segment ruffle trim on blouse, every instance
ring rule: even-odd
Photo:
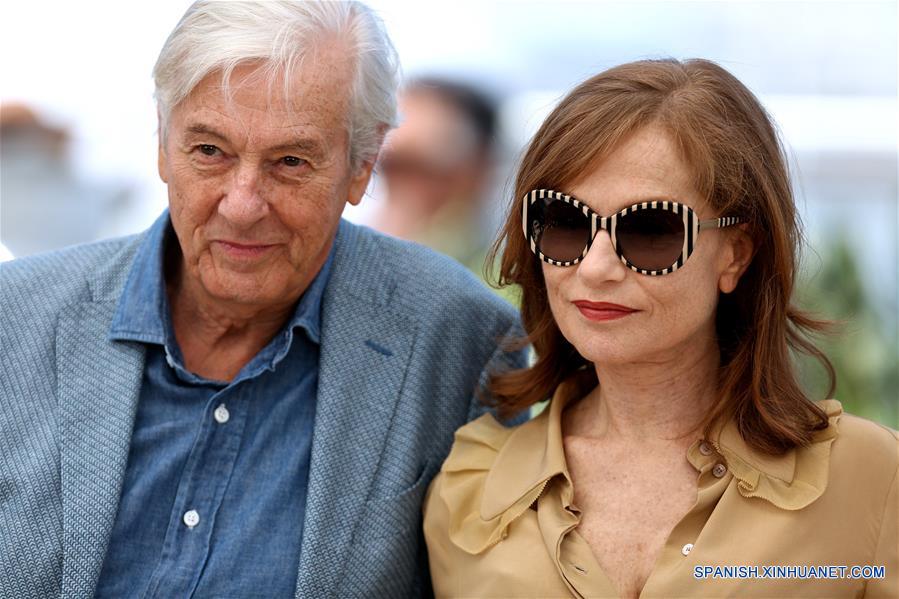
[[[542,491],[543,485],[539,484],[519,498],[508,508],[493,516],[485,518],[481,509],[486,479],[501,449],[515,429],[507,429],[487,413],[457,431],[453,448],[442,468],[440,496],[447,506],[452,506],[448,530],[449,538],[456,546],[470,554],[478,554],[505,538],[509,525],[529,508]]]
[[[734,477],[738,480],[737,487],[741,495],[748,498],[756,497],[768,501],[777,507],[786,510],[799,510],[811,504],[821,496],[827,488],[831,447],[838,434],[838,424],[842,411],[841,404],[835,400],[826,400],[818,403],[828,416],[828,427],[815,433],[809,445],[796,448],[779,457],[763,456],[751,450],[739,436],[734,427],[723,433],[714,444],[726,461]]]

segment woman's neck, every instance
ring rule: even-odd
[[[712,337],[704,344],[690,343],[688,347],[679,347],[657,358],[623,364],[596,364],[595,368],[600,384],[583,399],[566,410],[566,434],[623,441],[675,441],[679,444],[688,444],[699,435],[698,427],[714,405],[719,353],[716,340]]]

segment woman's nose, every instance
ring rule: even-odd
[[[607,281],[622,281],[627,273],[627,267],[618,256],[613,246],[611,238],[608,232],[604,230],[599,230],[596,235],[586,255],[578,264],[578,276],[587,284],[595,284]]]

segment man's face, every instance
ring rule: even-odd
[[[263,307],[295,302],[327,259],[345,202],[359,203],[372,168],[368,164],[352,172],[348,157],[348,137],[345,124],[350,90],[351,66],[335,45],[319,48],[315,61],[308,60],[294,73],[290,94],[286,94],[280,77],[271,84],[256,71],[258,65],[238,66],[231,78],[232,98],[230,102],[221,91],[221,73],[211,73],[172,111],[159,148],[159,172],[168,189],[171,218],[183,256],[180,279],[185,286],[220,302]]]
[[[381,168],[386,182],[389,201],[404,205],[424,204],[434,210],[456,201],[478,201],[487,168],[484,152],[480,145],[475,127],[461,111],[435,93],[425,90],[409,90],[399,97],[399,109],[402,119],[400,126],[387,136],[382,157]]]

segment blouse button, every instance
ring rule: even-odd
[[[727,467],[722,463],[716,463],[712,470],[712,473],[715,477],[720,478],[724,476],[727,471]]]
[[[705,441],[702,441],[699,446],[699,450],[702,455],[707,456],[711,455],[713,451],[711,446]]]
[[[690,543],[688,543],[683,546],[681,551],[682,555],[687,556],[691,551],[694,545]]]

